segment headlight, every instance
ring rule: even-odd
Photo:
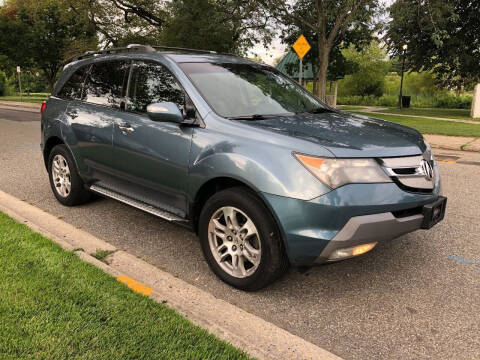
[[[353,183],[381,183],[392,182],[391,178],[383,171],[378,163],[373,159],[347,159],[321,158],[298,154],[293,155],[316,177],[326,185],[332,189],[334,189],[346,184]]]

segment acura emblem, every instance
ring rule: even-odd
[[[433,169],[429,161],[422,159],[421,162],[420,166],[421,166],[423,173],[424,174],[426,179],[431,180],[433,179]]]

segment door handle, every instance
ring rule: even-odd
[[[132,125],[126,124],[120,124],[122,125],[118,125],[119,129],[123,132],[126,132],[130,133],[134,131],[134,128],[130,126]]]

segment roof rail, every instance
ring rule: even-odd
[[[71,62],[83,59],[92,56],[100,55],[109,54],[128,51],[137,51],[154,52],[156,51],[153,47],[149,45],[134,44],[130,44],[125,47],[107,48],[109,49],[100,50],[88,51],[82,54],[83,55],[76,56],[66,60],[65,63],[67,64]]]
[[[183,51],[193,52],[204,53],[217,54],[217,52],[216,51],[206,50],[196,49],[177,47],[164,46],[154,45],[156,46],[151,46],[155,49],[164,50]]]
[[[199,53],[217,54],[217,51],[194,49],[177,47],[161,46],[154,45],[156,46],[137,44],[130,44],[125,47],[110,48],[108,49],[92,51],[88,51],[81,55],[73,57],[69,59],[64,62],[66,64],[93,56],[123,52],[130,51],[135,51],[154,52],[158,49],[159,50],[176,51],[181,51]],[[225,55],[238,56],[234,54],[223,53]]]

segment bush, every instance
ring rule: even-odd
[[[435,107],[442,108],[451,108],[466,109],[470,109],[472,105],[473,97],[466,95],[459,95],[459,96],[449,93],[441,94],[435,96]],[[418,107],[423,107],[422,105]]]
[[[430,96],[442,91],[435,84],[435,77],[429,72],[406,72],[404,76],[403,92],[405,95]],[[385,94],[394,95],[398,95],[400,86],[401,77],[395,73],[391,73],[386,76]]]
[[[340,105],[353,105],[376,106],[380,106],[393,107],[398,104],[398,97],[391,95],[383,95],[380,97],[376,97],[371,95],[369,96],[342,96],[337,99],[337,103]]]
[[[5,73],[0,71],[0,96],[5,96],[6,94],[7,83],[7,79]]]
[[[11,76],[6,78],[5,91],[4,95],[9,96],[14,95],[18,93],[18,81],[16,75],[17,74],[15,74]]]
[[[372,42],[371,44],[358,52],[353,45],[348,48],[342,50],[343,55],[347,61],[355,65],[355,72],[349,75],[346,75],[344,79],[339,82],[339,96],[353,96],[357,95],[362,96],[381,96],[384,92],[385,78],[391,65],[389,61],[385,61],[386,55],[385,51],[379,47],[378,42]]]
[[[441,108],[464,109],[471,109],[472,96],[464,95],[457,96],[457,95],[450,93],[440,93],[430,96],[415,95],[411,97],[411,107],[422,108]],[[340,105],[352,105],[377,106],[394,107],[398,105],[398,95],[384,95],[380,97],[370,96],[361,97],[363,96],[342,96],[338,98],[337,103]]]

